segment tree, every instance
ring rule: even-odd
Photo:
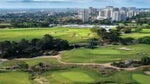
[[[138,33],[142,31],[142,28],[137,28],[133,31]]]
[[[144,65],[150,65],[150,57],[145,57],[141,58],[141,63]]]
[[[146,36],[138,39],[139,43],[150,44],[150,36]]]
[[[116,30],[110,29],[109,31],[105,31],[107,30],[103,28],[95,28],[91,29],[92,32],[96,32],[97,34],[100,38],[100,40],[101,40],[105,42],[119,42],[120,40],[120,32]]]
[[[123,32],[126,33],[131,33],[132,31],[132,29],[128,27],[124,28],[123,27]]]
[[[25,58],[39,56],[44,54],[44,52],[57,51],[68,49],[70,48],[68,41],[60,39],[53,38],[53,37],[47,34],[48,35],[46,35],[41,39],[33,39],[30,41],[23,39],[19,42],[14,42],[16,41],[10,42],[8,41],[0,42],[0,54],[2,58],[19,58],[23,57]]]
[[[68,41],[59,39],[56,39],[55,42],[55,49],[58,50],[64,50],[69,48],[69,44]]]
[[[125,45],[130,44],[132,44],[134,42],[132,41],[136,39],[129,37],[127,38],[123,38],[121,39],[121,43]]]
[[[54,38],[53,37],[47,34],[45,35],[44,36],[39,43],[40,46],[42,50],[52,50],[54,47],[53,48],[54,42],[53,43]]]

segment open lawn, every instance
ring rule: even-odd
[[[24,72],[0,72],[0,84],[32,84],[32,82],[33,81],[29,80],[29,74]]]
[[[133,74],[133,76],[132,76],[134,80],[136,80],[138,83],[143,84],[150,84],[150,76],[141,74]]]
[[[61,38],[62,39],[67,40],[71,43],[78,42],[84,42],[93,37],[94,37],[94,35],[90,30],[89,28],[63,28],[55,27],[53,28],[23,28],[7,29],[0,29],[0,41],[10,40],[13,41],[19,41],[24,38],[30,40],[34,38],[41,38],[44,36],[42,35],[49,34],[57,38]]]
[[[138,38],[146,36],[150,36],[150,29],[144,29],[139,33],[135,33],[127,34],[123,34],[123,36],[121,37],[125,38],[130,37],[138,39]]]
[[[50,84],[52,83],[53,84],[79,84],[92,83],[98,80],[100,76],[98,75],[99,74],[93,71],[80,69],[66,69],[68,70],[63,70],[53,71],[53,72],[51,71],[44,73],[44,77],[45,75],[48,80],[49,80]]]
[[[62,54],[62,60],[66,62],[81,63],[104,63],[117,61],[121,60],[132,59],[140,59],[142,57],[146,56],[150,56],[150,45],[140,44],[136,45],[123,46],[119,45],[120,46],[116,45],[115,47],[115,45],[104,47],[97,48],[93,49],[88,49],[84,48],[69,50],[71,51],[66,51],[63,53]]]

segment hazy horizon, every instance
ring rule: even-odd
[[[110,6],[109,5],[111,6],[120,7],[130,7],[145,8],[150,8],[150,1],[144,0],[1,0],[0,3],[0,8],[84,8],[91,7],[102,8],[106,6]]]

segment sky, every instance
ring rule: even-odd
[[[77,7],[78,8],[84,8],[91,7],[102,8],[106,6],[124,7],[131,7],[146,8],[150,8],[150,0],[0,0],[0,8],[73,8]]]

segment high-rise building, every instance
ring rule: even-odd
[[[127,18],[127,8],[123,7],[121,8],[120,9],[120,20],[125,21]]]
[[[113,10],[114,10],[113,6],[107,6],[105,9],[106,13],[106,17],[109,19],[111,19],[113,14]]]
[[[121,17],[120,12],[118,8],[115,8],[112,15],[112,21],[120,21],[121,19]]]
[[[80,18],[81,18],[83,22],[85,22],[89,21],[89,10],[88,9],[84,9],[80,11]]]
[[[99,11],[99,15],[98,15],[97,19],[101,20],[106,19],[111,19],[113,14],[113,10],[114,10],[113,6],[107,6],[106,8],[102,9]]]
[[[111,19],[113,21],[124,21],[128,19],[126,18],[133,18],[131,17],[138,15],[136,14],[140,14],[139,13],[135,7],[128,7],[130,8],[123,7],[119,9],[120,8],[115,8],[112,6],[107,6],[106,8],[102,9],[99,11],[99,15],[98,15],[97,19],[101,20],[106,19]]]
[[[130,18],[132,18],[134,15],[134,11],[133,10],[129,10],[127,13],[127,17]]]
[[[89,8],[89,13],[90,17],[95,16],[99,13],[98,12],[96,8],[90,7]]]
[[[99,12],[99,14],[97,18],[98,19],[100,20],[107,19],[106,15],[106,11],[103,9],[102,8]]]

